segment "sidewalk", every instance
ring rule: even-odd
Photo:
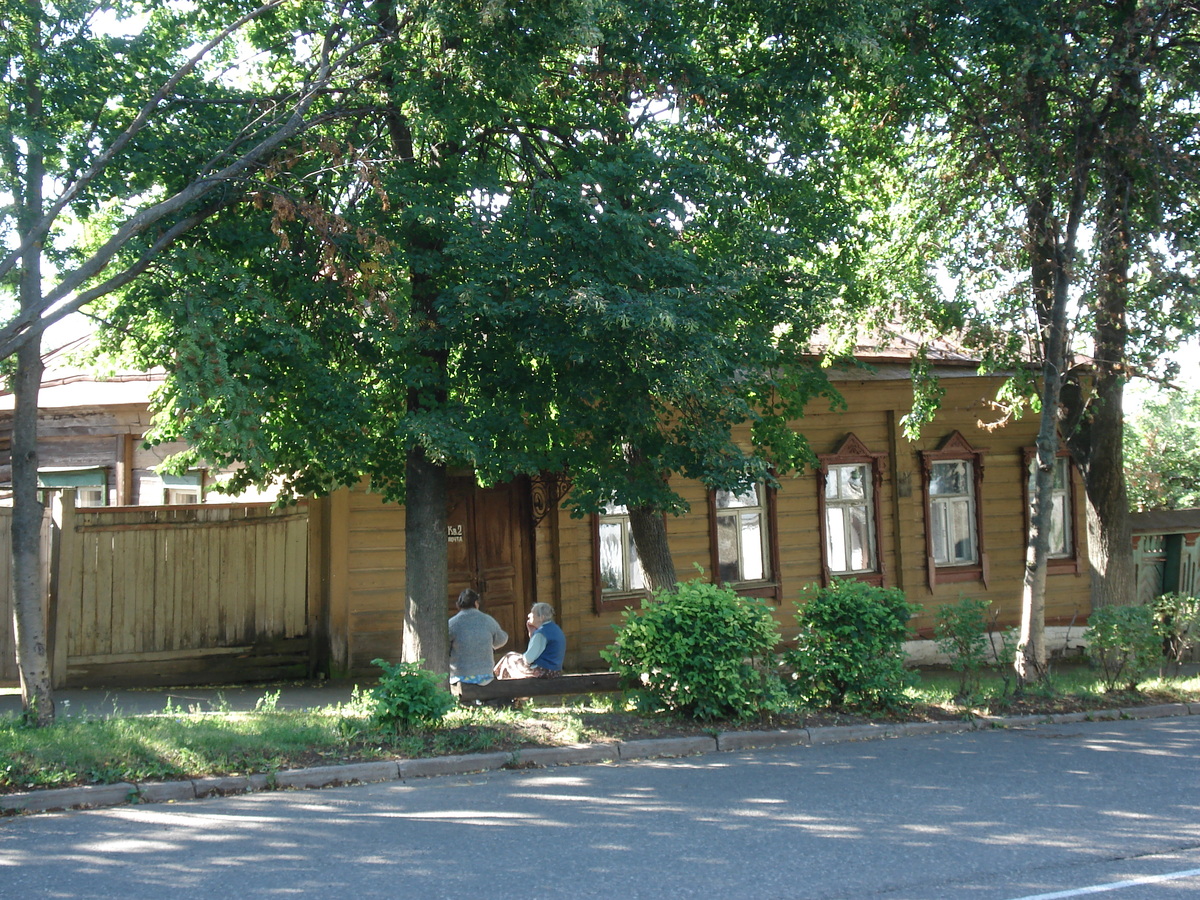
[[[58,689],[54,693],[57,717],[68,718],[149,715],[164,712],[169,703],[173,708],[187,712],[252,711],[265,695],[279,694],[276,709],[319,708],[348,702],[355,685],[374,686],[369,678],[358,681],[303,681],[215,687]],[[0,715],[21,713],[21,702],[19,688],[0,687]]]
[[[388,760],[290,770],[244,776],[231,776],[148,783],[127,782],[0,795],[0,815],[70,809],[107,807],[133,803],[182,801],[268,790],[307,789],[494,771],[582,764],[599,764],[788,746],[800,746],[1005,728],[1027,728],[1043,724],[1200,715],[1200,704],[1183,703],[1052,715],[983,717],[968,721],[875,724],[754,731],[719,732],[715,734],[523,749],[515,751],[416,759]],[[162,713],[169,701],[179,709],[203,711],[252,710],[265,693],[280,692],[276,708],[312,708],[347,702],[355,683],[291,683],[229,688],[73,690],[55,692],[62,716]],[[20,710],[20,696],[0,692],[0,714]]]

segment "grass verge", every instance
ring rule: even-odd
[[[395,736],[371,730],[364,707],[353,704],[306,710],[275,710],[268,693],[255,712],[188,712],[169,706],[158,714],[107,718],[62,719],[49,729],[27,729],[14,717],[0,717],[0,793],[86,784],[153,781],[216,775],[260,773],[299,767],[381,759],[415,758],[597,741],[628,740],[760,728],[809,727],[870,721],[869,716],[792,707],[763,719],[701,723],[661,716],[638,715],[614,698],[585,698],[570,707],[529,706],[517,709],[462,708],[452,711],[438,726]],[[1145,682],[1139,692],[1104,693],[1094,675],[1084,667],[1061,667],[1047,688],[1015,698],[1003,680],[994,674],[987,677],[976,695],[965,701],[955,699],[959,679],[953,673],[926,671],[909,691],[907,708],[873,717],[889,721],[930,721],[996,715],[1060,713],[1178,702],[1200,703],[1200,677],[1159,679]]]

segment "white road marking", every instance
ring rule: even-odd
[[[1014,899],[1015,900],[1057,900],[1117,890],[1130,887],[1161,883],[1171,881],[1200,876],[1200,868],[1135,879],[1049,893],[1028,896]]]

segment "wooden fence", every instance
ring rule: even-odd
[[[70,491],[54,504],[54,561],[49,598],[52,639],[52,670],[55,686],[81,686],[215,683],[310,675],[314,653],[308,603],[308,517],[306,504],[278,512],[266,504],[199,505],[159,507],[74,508]],[[9,555],[8,543],[0,544],[0,560]]]

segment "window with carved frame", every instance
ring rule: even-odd
[[[708,491],[710,534],[710,562],[714,583],[732,586],[738,593],[778,601],[780,597],[778,548],[774,490],[760,481],[741,491]]]
[[[985,546],[982,511],[983,452],[973,447],[960,432],[955,431],[944,440],[936,451],[921,451],[925,500],[927,571],[930,588],[942,583],[981,581],[986,585],[988,578],[988,559]]]
[[[597,613],[618,610],[639,605],[642,597],[646,596],[646,581],[633,538],[627,507],[609,502],[600,513],[592,516],[594,569],[593,574],[594,608]]]
[[[1080,562],[1077,551],[1079,545],[1074,504],[1073,465],[1067,450],[1061,449],[1056,456],[1052,496],[1050,548],[1047,563],[1047,574],[1075,574],[1080,572]],[[1027,476],[1024,480],[1025,488],[1025,499],[1024,510],[1026,533],[1029,527],[1036,461],[1036,448],[1028,447],[1023,449],[1023,459]]]
[[[823,579],[826,585],[835,577],[855,578],[878,586],[884,583],[881,525],[881,490],[886,454],[873,452],[854,434],[849,434],[833,453],[819,455],[817,477],[818,513],[821,541]]]

